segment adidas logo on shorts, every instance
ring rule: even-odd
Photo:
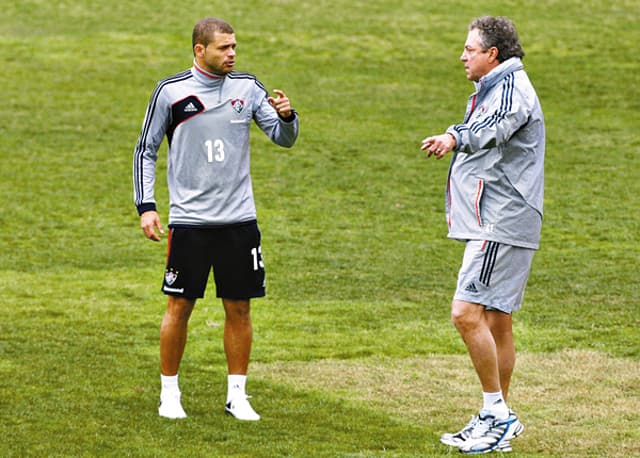
[[[475,283],[472,282],[466,286],[464,290],[468,292],[477,293],[478,293]]]

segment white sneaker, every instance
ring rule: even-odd
[[[478,420],[472,431],[471,435],[459,448],[460,452],[467,454],[487,453],[493,451],[509,452],[511,448],[510,440],[522,434],[524,427],[515,414],[511,411],[506,419],[500,420],[485,411],[481,411],[479,415]],[[507,444],[503,443],[507,440]]]
[[[444,433],[440,438],[440,440],[443,444],[455,447],[458,447],[466,441],[470,437],[474,427],[478,421],[478,415],[472,416],[470,421],[459,431],[454,433]]]
[[[177,394],[173,393],[166,395],[161,395],[161,402],[158,410],[160,416],[167,418],[173,419],[186,418],[187,416],[183,409],[180,400],[181,394],[179,391]]]
[[[227,402],[225,408],[226,413],[231,415],[239,420],[256,421],[260,419],[260,415],[255,412],[251,406],[248,400],[249,396],[244,395],[232,399]]]

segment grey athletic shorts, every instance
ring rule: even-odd
[[[533,257],[535,250],[513,246],[490,241],[479,241],[473,240],[467,242],[461,267],[458,274],[457,288],[453,299],[483,305],[489,310],[497,310],[506,313],[512,313],[521,307]]]

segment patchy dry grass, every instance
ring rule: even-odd
[[[593,351],[568,350],[556,353],[520,355],[515,373],[510,405],[520,414],[527,430],[514,446],[522,453],[550,456],[588,456],[628,457],[640,455],[640,362],[617,358]],[[479,406],[478,384],[467,356],[452,356],[434,355],[427,358],[387,359],[370,358],[358,360],[323,360],[312,362],[281,362],[270,364],[253,364],[253,375],[276,383],[285,383],[297,390],[315,390],[323,392],[330,398],[338,398],[351,403],[366,403],[368,407],[389,413],[397,420],[424,423],[427,430],[446,431],[461,426]],[[445,416],[451,423],[441,423]]]
[[[543,244],[536,258],[516,329],[522,354],[516,372],[510,400],[528,427],[512,456],[640,456],[639,418],[640,304],[640,219],[637,214],[640,177],[639,85],[631,83],[639,72],[639,0],[448,1],[390,0],[260,1],[199,1],[0,0],[0,51],[4,108],[0,115],[0,456],[273,457],[432,457],[458,453],[438,443],[439,433],[459,427],[479,405],[478,383],[455,330],[445,322],[463,246],[447,240],[442,202],[448,161],[427,161],[419,151],[420,139],[460,120],[471,88],[458,59],[469,19],[482,14],[505,14],[515,20],[527,54],[525,65],[543,104],[548,131]],[[212,14],[229,19],[238,32],[238,70],[256,73],[267,88],[284,88],[302,117],[301,135],[295,148],[282,151],[261,134],[252,137],[252,172],[267,264],[269,297],[254,308],[255,336],[249,389],[264,420],[250,425],[230,421],[221,410],[226,386],[220,305],[211,286],[193,316],[180,378],[189,420],[178,423],[158,419],[158,330],[166,302],[159,288],[167,246],[144,241],[131,197],[131,160],[146,105],[156,81],[191,65],[191,28],[195,20]],[[162,147],[156,192],[163,222],[167,219],[166,147]]]

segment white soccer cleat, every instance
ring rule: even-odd
[[[161,395],[161,402],[158,411],[160,416],[165,418],[176,419],[186,418],[187,416],[181,404],[180,400],[181,394],[178,392],[177,394]]]
[[[225,408],[226,413],[234,417],[239,420],[256,421],[260,419],[260,415],[256,413],[250,404],[248,400],[250,396],[243,395],[245,396],[239,396],[232,399],[227,402]]]

